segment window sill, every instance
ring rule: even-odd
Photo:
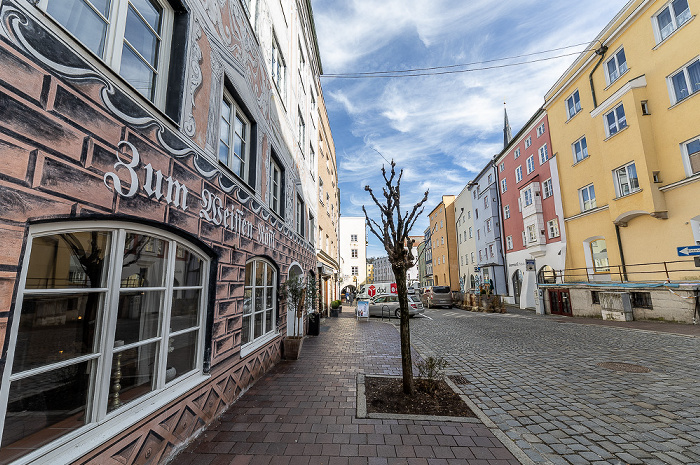
[[[694,15],[683,24],[677,28],[670,34],[665,38],[658,42],[652,49],[652,52],[656,50],[664,44],[680,30],[686,26],[688,24],[694,19],[696,15]]]
[[[572,216],[564,219],[565,222],[571,221],[577,219],[609,209],[609,205],[605,205],[601,207],[597,207],[589,210],[584,211]]]
[[[275,330],[241,347],[240,354],[241,358],[245,357],[255,351],[280,335],[280,331]]]
[[[678,106],[689,100],[700,93],[700,91],[696,91],[686,97],[682,98],[683,99],[678,100],[668,108],[669,110],[673,109]]]
[[[208,380],[211,376],[198,373],[193,374],[159,391],[152,392],[146,395],[143,399],[115,412],[101,423],[86,425],[43,447],[14,461],[13,464],[18,465],[30,464],[37,465],[61,463],[70,463],[94,449],[97,445],[102,444],[161,409],[166,405],[176,400]]]
[[[607,135],[609,136],[607,138],[602,141],[605,142],[606,142],[611,139],[620,134],[626,130],[631,126],[628,125],[623,128],[619,130],[615,133],[611,135]]]
[[[632,191],[631,192],[627,194],[622,196],[618,196],[612,199],[615,201],[629,197],[634,195],[643,191],[643,189],[639,188],[639,189]]]
[[[567,124],[575,118],[578,114],[582,113],[583,109],[582,107],[580,110],[576,112],[573,116],[569,117],[565,122],[565,124]]]
[[[577,161],[571,166],[574,167],[582,163],[588,159],[589,159],[590,155],[587,155],[587,156],[578,161]]]

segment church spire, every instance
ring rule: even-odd
[[[503,131],[504,139],[504,149],[509,144],[512,139],[512,137],[511,128],[509,124],[508,117],[506,109],[506,104],[504,101],[504,127]]]

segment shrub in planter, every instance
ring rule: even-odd
[[[331,308],[334,309],[338,309],[340,307],[341,303],[341,301],[339,300],[335,300],[331,302]]]

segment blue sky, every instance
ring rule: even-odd
[[[544,94],[577,56],[569,56],[517,66],[461,73],[416,77],[359,79],[321,78],[336,150],[341,194],[341,211],[343,216],[362,216],[362,204],[379,216],[364,186],[369,185],[380,194],[383,183],[380,170],[385,162],[376,151],[405,170],[402,185],[402,205],[406,208],[418,202],[427,188],[430,192],[425,212],[415,225],[412,235],[421,235],[428,225],[427,213],[438,204],[442,195],[457,194],[502,147],[503,103],[507,102],[509,119],[514,135],[542,104]],[[587,0],[583,2],[519,0],[500,2],[488,0],[312,0],[324,75],[422,68],[477,62],[527,54],[590,42],[626,3],[621,0]],[[544,54],[491,63],[495,65],[581,52],[584,45]],[[368,256],[387,255],[379,241],[369,235]]]

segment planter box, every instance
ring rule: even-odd
[[[333,317],[338,317],[339,315],[340,310],[338,309],[331,309],[330,312],[330,316]]]
[[[284,350],[284,356],[285,360],[296,360],[299,358],[303,342],[303,337],[286,337],[283,344]]]

